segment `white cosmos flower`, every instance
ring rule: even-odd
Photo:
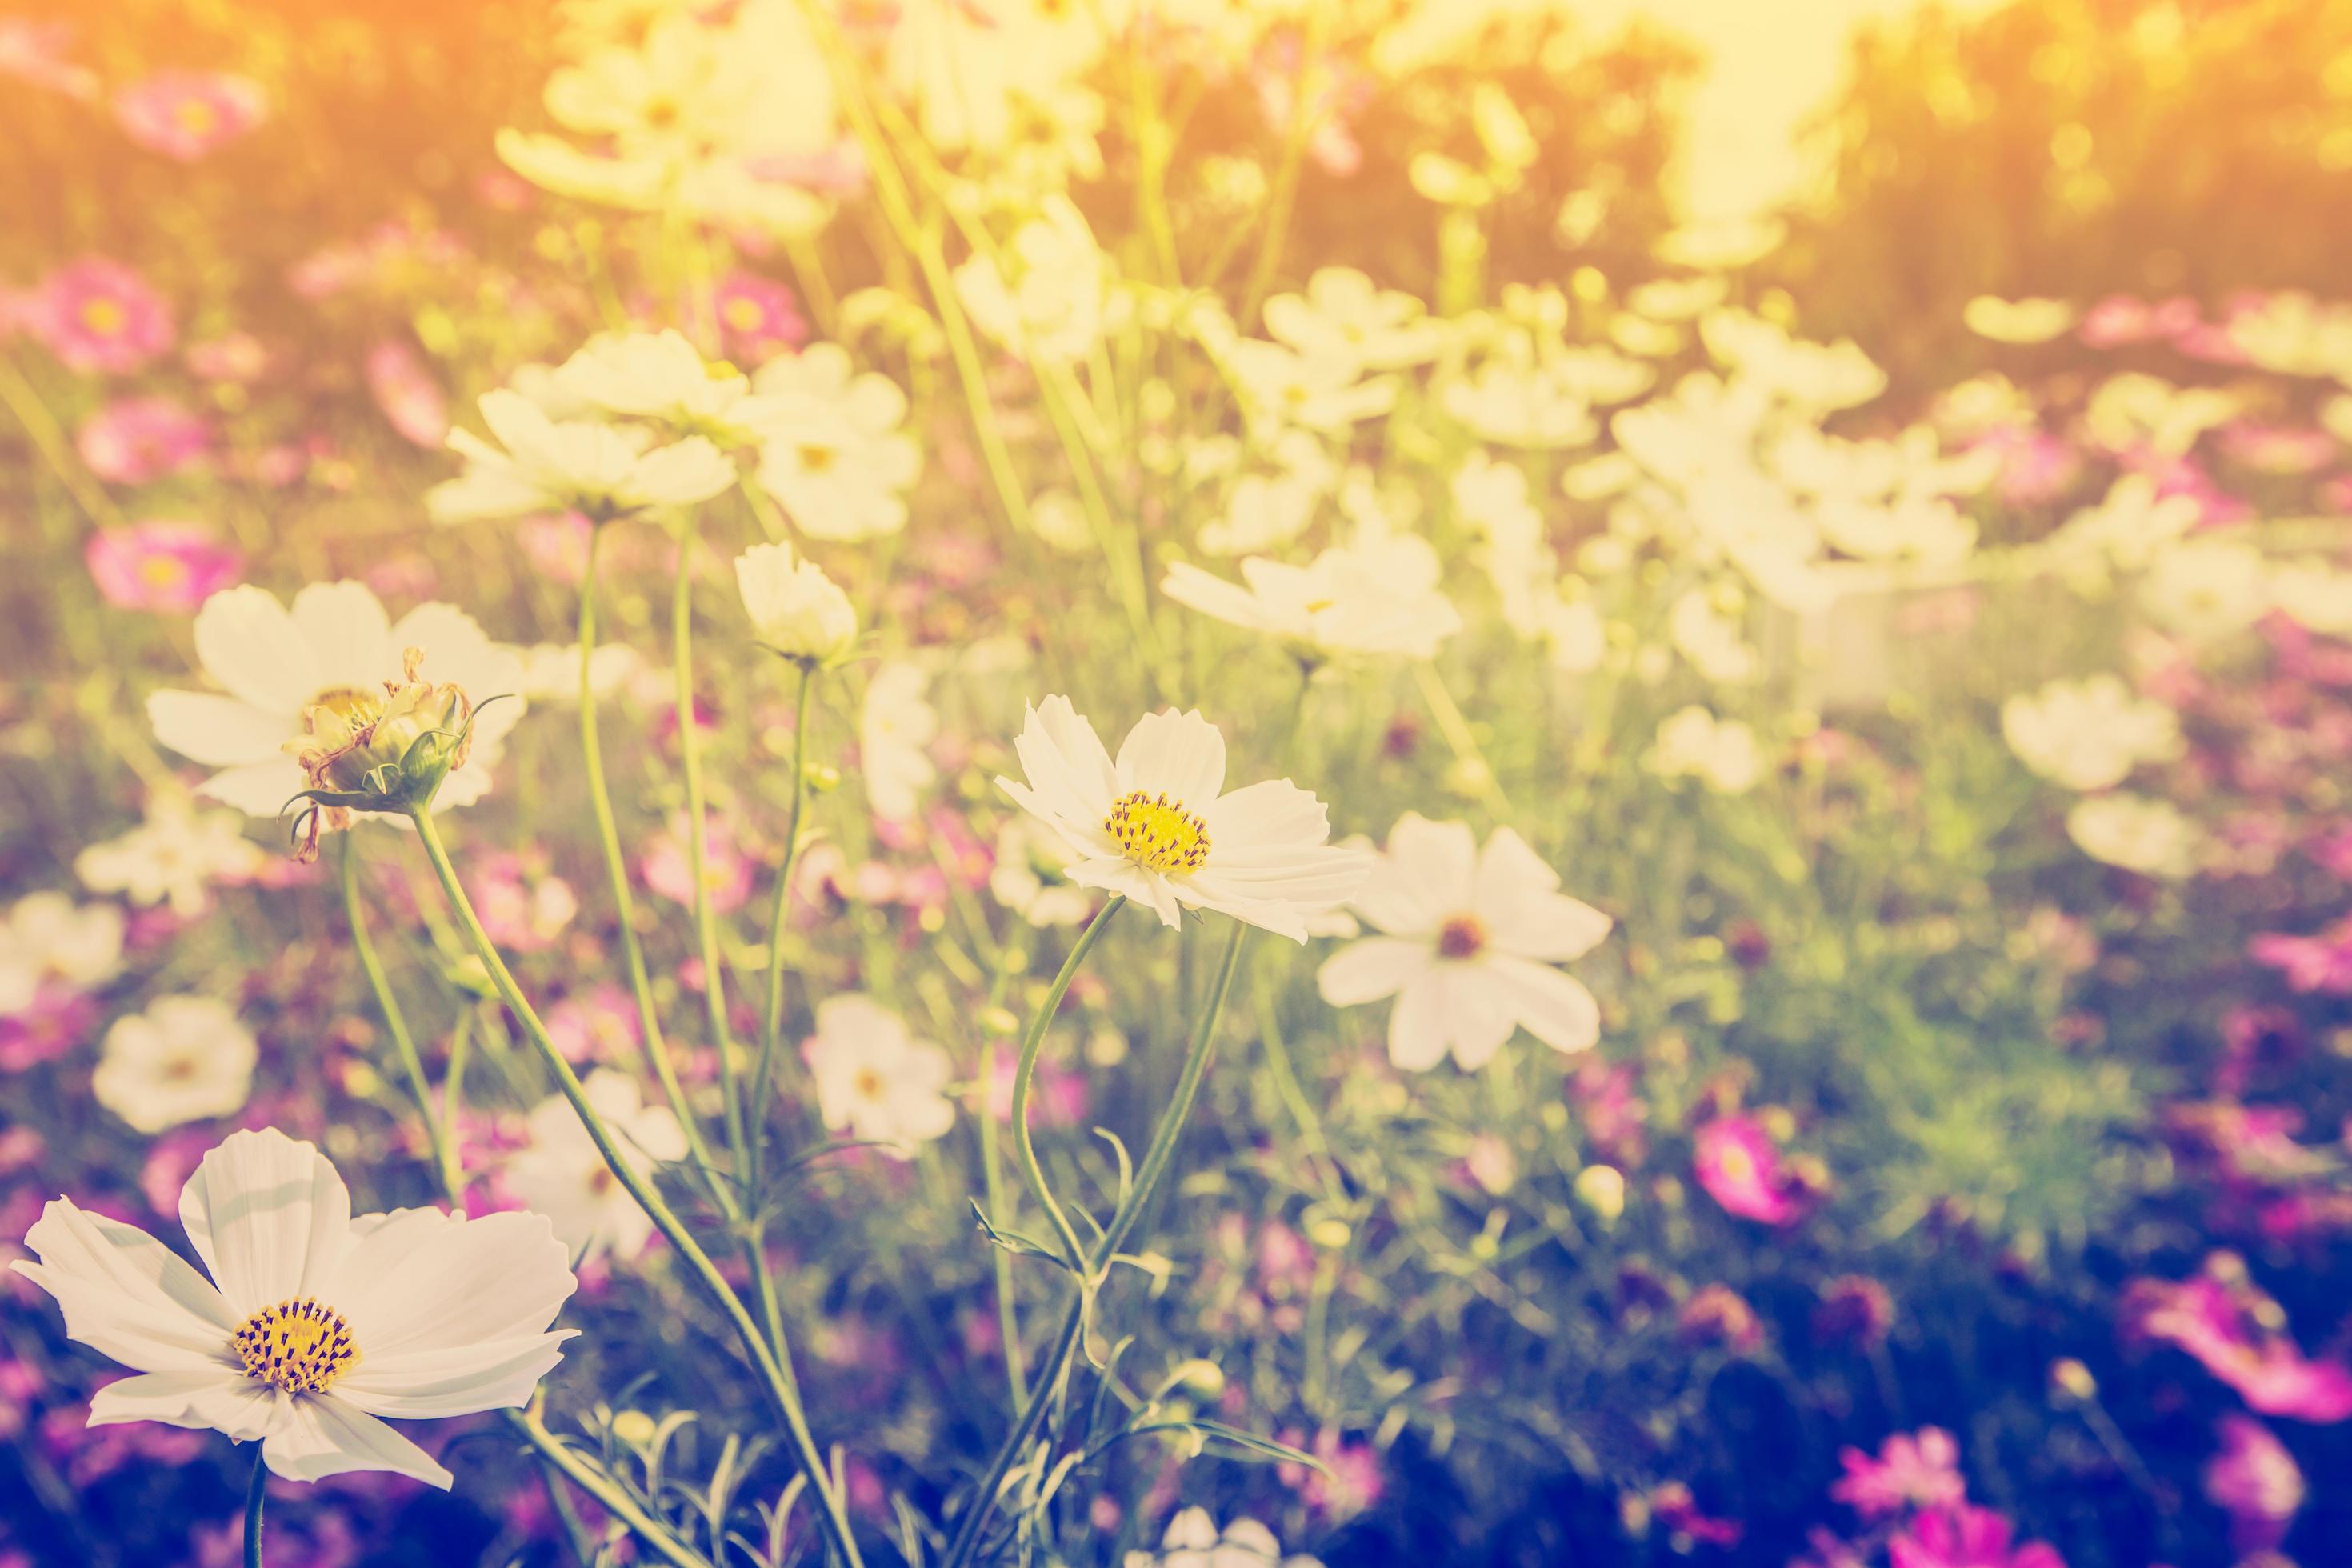
[[[141,825],[118,837],[86,847],[75,859],[75,869],[84,885],[95,891],[121,894],[136,905],[150,906],[166,902],[184,918],[202,912],[210,903],[209,884],[216,879],[251,877],[268,863],[266,852],[244,836],[244,821],[236,811],[197,810],[188,795],[174,790],[155,795]]]
[[[1058,833],[1078,858],[1066,873],[1071,882],[1125,895],[1151,907],[1169,927],[1180,926],[1181,906],[1213,910],[1304,942],[1309,919],[1348,900],[1370,868],[1367,854],[1329,846],[1327,809],[1314,795],[1285,779],[1268,780],[1227,793],[1224,738],[1199,711],[1148,713],[1135,723],[1114,762],[1091,726],[1063,695],[1029,709],[1016,751],[1028,782],[996,781],[1008,795]]]
[[[901,428],[909,407],[904,391],[878,372],[855,373],[847,352],[834,343],[815,343],[795,355],[780,356],[761,367],[754,379],[755,389],[775,407],[762,447],[758,482],[782,505],[798,529],[814,538],[849,541],[897,533],[908,521],[907,494],[920,472],[920,450],[914,437]]]
[[[1267,300],[1262,310],[1268,333],[1303,354],[1352,362],[1365,370],[1396,370],[1434,358],[1442,345],[1442,333],[1420,300],[1402,291],[1379,289],[1368,276],[1351,268],[1326,267],[1311,275],[1303,294],[1280,294]]]
[[[1221,1532],[1206,1510],[1191,1506],[1172,1517],[1158,1552],[1138,1552],[1128,1553],[1124,1568],[1322,1568],[1318,1560],[1306,1555],[1283,1556],[1278,1540],[1267,1527],[1254,1519],[1236,1519]]]
[[[735,559],[734,569],[740,595],[760,642],[784,657],[820,666],[834,663],[848,652],[858,634],[856,611],[842,590],[814,563],[797,559],[790,543],[779,542],[753,546]]]
[[[447,444],[468,463],[462,476],[433,487],[426,496],[427,510],[436,521],[446,523],[574,510],[600,521],[705,500],[736,483],[735,466],[709,440],[698,436],[653,448],[649,431],[583,421],[557,421],[522,393],[503,389],[484,395],[478,406],[499,447],[461,428],[451,431]]]
[[[2205,841],[2199,826],[2167,800],[2122,792],[2085,796],[2072,807],[2065,821],[2069,836],[2084,854],[2098,861],[2153,878],[2176,880],[2193,876]]]
[[[1006,819],[993,844],[989,885],[992,898],[1034,925],[1045,928],[1081,924],[1090,917],[1097,900],[1087,891],[1066,882],[1066,870],[1074,857],[1061,837],[1033,816],[1016,816]]]
[[[1245,587],[1184,563],[1171,564],[1160,586],[1168,597],[1222,621],[1274,637],[1317,656],[1348,655],[1433,658],[1444,639],[1460,629],[1459,615],[1437,586],[1442,569],[1434,549],[1418,535],[1393,534],[1326,550],[1304,568],[1254,556],[1240,563]]]
[[[530,1142],[508,1163],[507,1175],[515,1194],[529,1209],[550,1219],[555,1234],[575,1258],[593,1258],[606,1251],[624,1260],[642,1253],[653,1233],[653,1220],[618,1182],[570,1102],[558,1094],[534,1107],[525,1127]],[[652,1163],[678,1162],[688,1152],[684,1132],[675,1114],[664,1105],[645,1105],[632,1076],[611,1068],[590,1072],[582,1089],[605,1124],[614,1130],[625,1158],[639,1174],[649,1176]]]
[[[226,694],[169,689],[150,694],[147,710],[159,742],[195,762],[219,770],[198,791],[255,816],[276,817],[308,784],[301,764],[283,748],[306,733],[306,714],[315,706],[354,719],[383,700],[386,682],[403,679],[405,650],[419,650],[425,679],[459,687],[477,709],[469,760],[448,773],[435,799],[436,809],[468,805],[488,790],[500,743],[523,712],[521,667],[513,650],[492,642],[468,615],[448,605],[429,602],[393,623],[373,594],[360,583],[346,581],[304,586],[288,607],[264,589],[247,584],[209,597],[194,619],[196,658]]]
[[[560,395],[604,415],[653,420],[683,436],[702,436],[720,447],[731,447],[756,442],[783,412],[775,399],[753,395],[748,378],[728,367],[709,364],[682,332],[671,328],[659,332],[600,333],[552,373],[551,383]]]
[[[157,999],[144,1013],[118,1019],[106,1035],[90,1088],[97,1100],[136,1131],[152,1135],[184,1123],[235,1112],[246,1105],[258,1056],[256,1039],[231,1007],[215,997],[179,994]]]
[[[446,1489],[451,1473],[379,1418],[434,1419],[525,1405],[571,1333],[547,1328],[576,1283],[544,1216],[509,1213],[471,1219],[425,1207],[353,1218],[344,1182],[316,1147],[269,1130],[235,1133],[206,1155],[181,1194],[180,1218],[211,1280],[140,1229],[84,1211],[63,1196],[49,1203],[24,1243],[39,1260],[13,1266],[59,1302],[69,1335],[142,1373],[102,1387],[91,1401],[90,1426],[145,1420],[221,1431],[236,1442],[261,1438],[268,1468],[287,1479],[310,1480],[354,1470],[391,1470]]]
[[[1572,1053],[1591,1047],[1599,1035],[1599,1005],[1583,984],[1550,966],[1580,957],[1602,941],[1611,928],[1610,917],[1559,891],[1559,879],[1509,827],[1498,828],[1480,850],[1469,825],[1406,815],[1392,827],[1384,854],[1350,905],[1379,934],[1350,943],[1325,962],[1317,976],[1323,999],[1334,1006],[1352,1006],[1396,995],[1389,1033],[1390,1057],[1400,1068],[1425,1071],[1451,1051],[1461,1068],[1476,1070],[1521,1026],[1557,1050]]]
[[[1720,719],[1695,703],[1681,709],[1661,722],[1644,765],[1665,779],[1698,778],[1717,794],[1737,795],[1750,789],[1762,774],[1763,760],[1754,731],[1745,721]]]
[[[2181,755],[2184,744],[2176,712],[2158,701],[2136,697],[2119,676],[2104,672],[2080,680],[2053,680],[2032,693],[2011,696],[2001,708],[2001,730],[2013,752],[2033,773],[2074,791],[2097,791],[2117,784],[2143,762],[2168,761]]]
[[[920,667],[902,660],[881,665],[869,681],[861,707],[859,725],[859,760],[874,816],[887,821],[903,821],[914,816],[922,794],[939,776],[927,750],[938,729],[937,714],[925,697],[929,677]]]
[[[812,1072],[824,1125],[856,1139],[877,1142],[900,1159],[910,1157],[918,1144],[942,1137],[954,1122],[954,1106],[942,1093],[952,1073],[950,1059],[941,1047],[913,1038],[901,1018],[866,995],[852,993],[829,997],[817,1006],[815,1034],[803,1044],[803,1054]]]
[[[78,905],[62,892],[46,890],[29,894],[14,904],[0,921],[0,1018],[22,1013],[35,1005],[44,988],[54,984],[86,992],[113,978],[121,971],[125,924],[121,910],[109,903]]]

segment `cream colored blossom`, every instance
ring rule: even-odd
[[[834,343],[815,343],[796,354],[772,359],[754,375],[754,387],[778,407],[762,449],[758,481],[784,509],[798,530],[814,539],[856,541],[898,532],[908,522],[907,493],[920,474],[921,458],[917,441],[903,429],[908,405],[904,392],[885,374],[856,372],[846,351]]]
[[[2170,761],[2180,755],[2184,746],[2176,713],[2161,703],[2135,696],[2118,676],[2103,673],[2079,680],[2053,680],[2032,693],[2010,697],[2001,709],[2002,732],[2012,749],[2030,770],[2071,790],[2095,791],[2114,786],[2143,763]]]
[[[84,885],[96,892],[121,894],[134,905],[152,906],[167,902],[177,915],[191,918],[210,905],[212,882],[249,879],[268,866],[268,854],[244,836],[244,822],[236,811],[198,810],[190,797],[175,789],[152,795],[142,824],[118,837],[89,846],[76,858],[75,869]]]
[[[1697,778],[1717,793],[1734,795],[1749,790],[1760,778],[1764,765],[1761,752],[1752,729],[1743,721],[1721,720],[1704,708],[1693,704],[1681,709],[1661,722],[1645,766],[1665,779]]]
[[[856,612],[842,590],[814,563],[796,558],[789,543],[774,542],[754,546],[735,559],[734,568],[740,595],[758,638],[763,645],[788,658],[816,666],[835,664],[845,656],[856,642],[858,628]]]
[[[152,1135],[184,1123],[233,1113],[246,1104],[259,1054],[255,1037],[229,1005],[209,995],[173,995],[153,1001],[143,1013],[121,1017],[108,1030],[91,1081],[91,1092],[100,1103],[137,1131]]]
[[[81,991],[95,989],[121,973],[125,921],[120,908],[103,903],[79,905],[63,892],[46,890],[28,894],[12,905],[0,923],[0,1018],[20,1014],[33,1006],[45,990],[54,985]]]
[[[929,677],[919,665],[891,660],[877,668],[866,688],[859,720],[859,762],[873,814],[887,821],[904,821],[916,816],[922,794],[938,777],[927,750],[938,729],[937,716],[926,698]]]
[[[2204,843],[2202,832],[2168,801],[2127,793],[2088,795],[2073,805],[2066,819],[2067,833],[2079,848],[2093,859],[2154,878],[2178,880],[2193,875]]]
[[[851,993],[827,997],[816,1009],[816,1032],[803,1046],[825,1127],[852,1138],[876,1142],[899,1159],[910,1158],[919,1145],[942,1137],[953,1124],[955,1108],[944,1092],[953,1072],[945,1050],[914,1037],[899,1016],[864,994]]]

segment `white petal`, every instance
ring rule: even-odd
[[[1410,812],[1394,824],[1386,845],[1386,855],[1402,887],[1409,890],[1422,906],[1439,916],[1472,909],[1477,844],[1469,825],[1459,821],[1433,822]]]
[[[1557,892],[1559,878],[1512,829],[1504,826],[1491,835],[1477,862],[1473,907],[1493,944],[1506,952],[1545,962],[1565,962],[1583,955],[1604,940],[1612,923],[1608,916],[1580,901]]]
[[[398,1210],[376,1223],[361,1225],[333,1279],[321,1284],[321,1294],[343,1315],[364,1359],[382,1366],[406,1352],[430,1352],[520,1339],[544,1331],[575,1286],[566,1249],[544,1215],[509,1212],[471,1219],[430,1209]]]
[[[1322,964],[1316,976],[1322,999],[1331,1006],[1356,1006],[1394,994],[1415,978],[1430,961],[1430,950],[1423,943],[1395,938],[1377,937],[1356,942],[1338,951]]]
[[[198,612],[194,627],[194,646],[201,665],[234,696],[252,707],[296,717],[318,689],[310,646],[284,606],[266,590],[247,584],[212,595]]]
[[[1196,813],[1217,799],[1222,790],[1226,764],[1224,742],[1221,732],[1196,710],[1181,713],[1171,709],[1142,716],[1129,733],[1117,758],[1117,769],[1121,793],[1139,790],[1152,795],[1163,793]]]
[[[1583,984],[1559,971],[1504,954],[1495,954],[1476,966],[1481,977],[1493,985],[1499,1004],[1516,1016],[1517,1023],[1550,1047],[1564,1053],[1580,1052],[1596,1045],[1600,1033],[1600,1010],[1596,1000]]]
[[[348,1192],[331,1163],[312,1145],[268,1129],[236,1132],[206,1154],[183,1190],[179,1215],[237,1323],[265,1307],[299,1297],[321,1298],[348,1244],[351,1223]]]
[[[1164,924],[1173,930],[1181,927],[1181,911],[1175,891],[1169,879],[1146,869],[1121,857],[1104,857],[1076,862],[1066,869],[1065,876],[1074,884],[1121,894],[1155,910]]]
[[[398,648],[387,648],[388,617],[376,595],[362,584],[347,580],[308,584],[296,595],[289,614],[312,651],[312,670],[318,689],[345,686],[375,696],[381,681],[398,675]]]
[[[110,1383],[93,1394],[88,1426],[94,1426],[152,1420],[179,1427],[216,1429],[241,1442],[263,1436],[276,1415],[277,1390],[226,1365],[185,1372],[151,1373]]]
[[[472,731],[476,753],[496,747],[524,714],[522,662],[512,648],[491,640],[471,616],[453,605],[436,602],[417,606],[392,626],[386,641],[395,663],[409,647],[424,652],[423,677],[429,681],[457,683],[480,711]]]
[[[1268,779],[1221,796],[1202,810],[1208,826],[1213,857],[1223,857],[1234,851],[1277,845],[1322,845],[1328,837],[1328,814],[1324,804],[1311,793],[1285,779]]]
[[[329,1394],[288,1401],[285,1418],[265,1441],[264,1454],[271,1472],[286,1479],[310,1481],[351,1471],[383,1470],[404,1475],[446,1490],[453,1484],[451,1474],[414,1444],[380,1421]]]
[[[1452,987],[1449,969],[1433,964],[1410,979],[1401,991],[1391,1019],[1388,1039],[1390,1059],[1400,1070],[1428,1071],[1443,1060],[1453,1040],[1449,1011]]]
[[[231,697],[167,689],[151,693],[146,703],[149,718],[160,743],[200,764],[218,768],[265,761],[278,755],[283,743],[295,734],[295,723],[286,714],[261,710]]]
[[[1076,713],[1067,698],[1056,694],[1028,712],[1015,747],[1035,802],[1023,804],[1047,820],[1099,832],[1101,823],[1118,792],[1117,775],[1110,758],[1087,721]]]
[[[24,1241],[40,1262],[19,1261],[13,1267],[58,1300],[70,1337],[141,1371],[192,1371],[226,1364],[230,1340],[245,1319],[187,1263],[138,1228],[88,1213],[63,1197],[49,1202]]]
[[[447,1417],[501,1408],[518,1408],[529,1403],[540,1381],[562,1359],[561,1346],[572,1334],[568,1331],[443,1350],[419,1351],[384,1358],[367,1354],[333,1385],[336,1398],[375,1415],[408,1419]]]
[[[252,762],[216,773],[198,786],[198,793],[256,816],[267,818],[279,816],[308,783],[298,762],[290,755],[281,754],[268,760]]]
[[[1483,1068],[1510,1038],[1518,1026],[1514,995],[1485,972],[1486,966],[1462,966],[1447,976],[1448,994],[1452,1006],[1453,1053],[1456,1065],[1467,1072]]]

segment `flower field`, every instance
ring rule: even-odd
[[[1807,132],[1815,182],[1696,217],[1676,191],[1711,38],[1542,4],[1308,0],[489,0],[478,6],[115,0],[0,15],[0,1564],[1268,1568],[1725,1563],[1815,1568],[2264,1568],[2352,1561],[2352,10],[2336,0],[2072,0],[1897,16],[1862,34]]]

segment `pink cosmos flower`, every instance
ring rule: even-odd
[[[84,422],[76,434],[76,448],[91,471],[106,483],[141,485],[196,467],[207,458],[214,436],[209,423],[176,400],[161,395],[114,399]]]
[[[1885,1518],[1909,1509],[1956,1509],[1965,1501],[1965,1484],[1958,1469],[1958,1449],[1950,1432],[1928,1426],[1914,1433],[1889,1435],[1875,1458],[1851,1446],[1842,1449],[1839,1459],[1846,1474],[1831,1487],[1831,1495],[1866,1519]]]
[[[2263,1425],[2248,1417],[2233,1414],[2221,1417],[2219,1427],[2222,1447],[2202,1471],[2204,1496],[2231,1515],[2231,1546],[2241,1554],[2274,1550],[2284,1539],[2306,1495],[2305,1478],[2292,1455]]]
[[[552,1005],[546,1013],[547,1028],[562,1056],[575,1066],[595,1059],[620,1063],[636,1049],[640,1037],[640,1024],[632,995],[619,985],[607,982]]]
[[[2256,963],[2279,969],[2291,990],[2304,994],[2352,994],[2352,917],[2347,917],[2315,936],[2295,936],[2284,933],[2259,934],[2249,942],[2248,954]]]
[[[117,120],[131,141],[144,149],[184,163],[192,163],[246,134],[265,118],[268,103],[260,85],[245,77],[218,73],[166,70],[156,73],[117,92],[113,102]]]
[[[2035,427],[2011,426],[1991,430],[1970,446],[1970,450],[1990,449],[1999,454],[2000,463],[1995,480],[1996,494],[2011,505],[2031,506],[2053,503],[2073,488],[2082,475],[2084,461],[2074,445]]]
[[[0,18],[0,73],[83,101],[96,98],[100,87],[95,73],[63,58],[73,38],[72,29],[66,24],[40,22],[23,17]]]
[[[2352,1416],[2352,1371],[2337,1361],[2307,1359],[2284,1329],[2284,1310],[2245,1277],[2242,1265],[2231,1254],[2214,1254],[2200,1275],[2177,1283],[2150,1279],[2135,1279],[2125,1289],[2122,1305],[2127,1330],[2136,1336],[2175,1345],[2197,1360],[2260,1413],[2319,1423],[2332,1423]]]
[[[1759,1123],[1742,1113],[1717,1117],[1696,1130],[1694,1172],[1701,1186],[1728,1213],[1774,1226],[1789,1226],[1802,1217],[1808,1206],[1809,1191],[1784,1166],[1779,1149]]]
[[[172,347],[177,334],[170,305],[134,268],[103,258],[84,258],[52,272],[24,309],[25,325],[64,365],[79,372],[121,374],[135,372]]]
[[[396,338],[376,343],[365,357],[364,373],[369,390],[380,411],[400,435],[421,447],[437,451],[447,438],[450,424],[446,396],[412,345]]]
[[[500,947],[516,952],[539,952],[551,948],[579,910],[578,901],[568,883],[521,855],[507,851],[477,859],[466,879],[487,931]]]
[[[715,815],[707,817],[705,870],[713,909],[719,914],[729,914],[744,906],[752,889],[754,868],[751,858],[738,851],[724,824]],[[641,861],[640,873],[648,888],[682,904],[692,905],[695,896],[687,822],[682,815],[677,815]]]
[[[715,313],[730,351],[755,363],[783,351],[796,349],[809,338],[809,324],[800,310],[793,291],[783,283],[739,270],[719,282],[713,295]]]
[[[1325,1428],[1309,1446],[1301,1442],[1299,1433],[1287,1433],[1283,1440],[1313,1455],[1325,1468],[1318,1471],[1286,1460],[1276,1465],[1276,1477],[1296,1492],[1317,1519],[1338,1523],[1375,1505],[1385,1493],[1385,1481],[1378,1452],[1370,1443]]]
[[[232,331],[189,345],[183,351],[183,360],[191,374],[206,383],[247,385],[259,379],[268,367],[270,355],[261,342],[248,332]]]
[[[1083,1122],[1090,1101],[1084,1074],[1063,1064],[1040,1059],[1034,1071],[1029,1108],[1032,1123],[1044,1128],[1077,1126]],[[1017,1051],[1005,1044],[993,1051],[987,1096],[988,1111],[1000,1122],[1010,1120],[1013,1081],[1017,1074]]]
[[[102,597],[116,606],[154,613],[192,614],[210,595],[238,581],[244,563],[241,552],[224,542],[205,525],[192,521],[156,519],[93,532],[85,545],[85,562]]]
[[[2035,1542],[2012,1549],[2013,1526],[2008,1519],[1987,1509],[1958,1506],[1921,1513],[1888,1541],[1889,1568],[2064,1568],[2063,1559],[2050,1546]]]

